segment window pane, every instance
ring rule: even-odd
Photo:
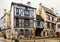
[[[40,28],[43,28],[43,22],[41,20],[40,24]]]
[[[28,38],[29,34],[29,30],[27,29],[25,29],[25,33],[24,36]]]
[[[50,16],[48,14],[48,20],[50,20]]]
[[[20,19],[16,18],[16,27],[19,27],[19,20]]]
[[[20,29],[20,35],[23,35],[24,34],[23,29]]]
[[[16,14],[19,14],[19,8],[16,8]]]
[[[47,28],[50,28],[50,23],[48,21],[47,26]]]
[[[52,17],[52,21],[54,21],[54,17]]]
[[[26,26],[30,26],[30,20],[29,19],[25,19],[24,22],[24,24],[25,28]]]
[[[37,21],[37,25],[40,26],[40,21]]]
[[[58,28],[60,28],[60,24],[58,24]]]
[[[29,15],[29,10],[25,10],[24,15]]]
[[[19,20],[20,19],[16,18],[16,23],[19,23]]]

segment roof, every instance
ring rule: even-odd
[[[45,11],[45,12],[50,14],[54,16],[56,16],[52,10],[46,7],[41,5],[42,7]]]
[[[39,20],[44,21],[42,17],[40,15],[36,15],[36,20]]]
[[[20,3],[18,3],[12,2],[11,5],[16,5],[26,7],[34,9],[37,9],[35,8],[30,6]]]

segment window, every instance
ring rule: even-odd
[[[50,28],[50,23],[48,21],[47,26],[47,28]]]
[[[23,29],[20,29],[20,35],[23,35],[24,34]]]
[[[58,24],[58,28],[60,28],[60,24]]]
[[[25,19],[24,22],[24,26],[30,26],[30,20],[29,19]]]
[[[31,15],[31,17],[34,18],[34,12],[32,10]]]
[[[16,18],[16,26],[18,29],[19,25],[19,20],[20,19]]]
[[[28,16],[29,14],[29,10],[25,10],[24,13],[24,15]]]
[[[40,26],[40,21],[37,21],[37,25]]]
[[[54,24],[52,22],[51,27],[52,25],[52,30],[54,28]]]
[[[29,30],[27,29],[25,29],[25,35],[24,33],[25,37],[27,37],[29,36]]]
[[[43,32],[43,36],[45,36],[45,32]]]
[[[48,14],[48,20],[50,20],[50,16]]]
[[[43,28],[44,26],[43,21],[41,21],[40,24],[40,28]]]
[[[54,21],[54,17],[52,17],[52,21]]]
[[[19,14],[19,8],[16,8],[16,14]]]

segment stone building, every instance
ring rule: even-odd
[[[6,29],[6,36],[7,36],[7,38],[17,38],[17,37],[20,37],[20,38],[33,38],[34,37],[34,31],[36,29],[36,13],[35,13],[36,12],[36,8],[33,7],[32,8],[30,2],[27,2],[27,4],[26,5],[22,3],[15,3],[15,2],[13,2],[11,3],[10,11],[8,12],[5,11],[4,16],[3,17],[1,17],[1,19],[4,19],[4,22],[6,23],[4,26],[2,25],[2,27],[1,28],[3,28],[4,27],[4,29]],[[5,25],[7,25],[6,27]],[[6,21],[5,20],[6,20]]]
[[[10,31],[9,31],[11,26],[10,23],[10,14],[9,16],[6,9],[4,9],[4,14],[1,18],[1,23],[0,28],[1,26],[1,31],[4,30],[5,30],[5,34],[8,34]],[[7,35],[6,35],[7,37],[9,36]],[[6,33],[6,32],[7,32],[8,33]],[[10,35],[10,34],[9,33],[9,35]]]
[[[37,13],[43,18],[44,22],[44,28],[41,35],[43,36],[41,37],[49,37],[54,35],[56,31],[56,25],[57,17],[54,13],[54,8],[52,8],[50,9],[44,6],[40,3],[39,6],[38,12]]]
[[[60,16],[57,16],[57,20],[56,27],[56,35],[59,36],[60,34]]]
[[[43,19],[40,15],[36,15],[36,24],[35,35],[37,37],[41,37],[41,32],[43,31],[44,27],[44,20]]]

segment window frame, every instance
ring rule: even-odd
[[[50,28],[50,24],[51,23],[47,22],[47,28],[51,29]]]
[[[30,26],[30,20],[28,19],[24,19],[24,27]],[[27,22],[26,23],[26,21],[27,21]]]
[[[19,14],[19,8],[16,8],[16,14]],[[18,9],[18,13],[17,11]]]
[[[16,27],[19,28],[19,20],[20,19],[16,18]],[[18,23],[17,21],[18,19]]]
[[[54,17],[52,17],[52,21],[54,21]]]
[[[40,26],[40,22],[42,22],[40,20],[37,20],[37,26]],[[39,23],[38,22],[39,22]],[[38,24],[39,24],[39,25]]]
[[[58,28],[60,28],[60,24],[58,24]]]
[[[30,11],[27,9],[24,10],[24,15],[27,16],[31,15],[30,14]],[[28,14],[25,13],[28,11]]]
[[[48,20],[50,20],[50,16],[48,14]]]

